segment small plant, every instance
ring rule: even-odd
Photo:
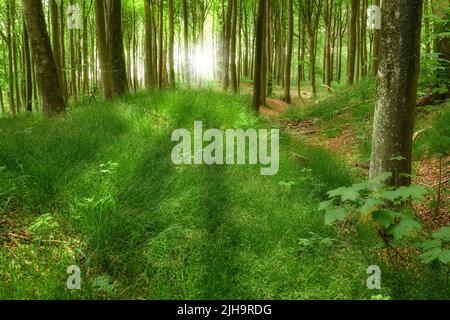
[[[48,213],[40,216],[36,218],[32,224],[28,227],[28,231],[34,235],[38,238],[44,238],[50,235],[51,235],[54,230],[55,229],[59,227],[59,225],[57,221],[51,216],[52,215]]]
[[[317,250],[321,250],[330,247],[335,243],[336,239],[327,237],[323,237],[313,232],[308,233],[312,236],[309,238],[302,238],[298,240],[299,250],[300,252],[309,251],[313,250],[311,249]]]
[[[407,236],[415,234],[421,229],[421,225],[415,217],[413,212],[410,207],[403,205],[413,200],[420,200],[428,192],[422,187],[417,185],[403,186],[397,188],[385,185],[384,181],[391,177],[391,173],[383,173],[373,179],[347,187],[342,187],[328,192],[329,200],[322,202],[319,207],[319,211],[325,211],[325,223],[330,225],[336,222],[353,220],[359,223],[373,222],[387,244],[389,244],[391,239],[400,240]]]
[[[432,233],[432,238],[424,241],[418,242],[417,247],[421,248],[423,251],[419,258],[424,263],[430,263],[436,261],[445,264],[450,264],[450,226],[446,226],[436,232]]]

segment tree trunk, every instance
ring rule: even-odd
[[[22,0],[23,13],[30,42],[34,57],[37,73],[37,80],[42,98],[44,118],[50,118],[64,113],[66,107],[60,84],[57,75],[57,70],[56,65],[51,48],[50,42],[46,27],[41,0]]]
[[[264,30],[265,24],[266,0],[259,0],[258,14],[257,19],[256,31],[255,48],[255,55],[254,62],[255,60],[254,73],[253,100],[252,106],[258,113],[260,108],[262,85],[263,85],[262,80],[263,79],[262,72],[263,67],[264,41],[264,37],[265,35]]]
[[[127,77],[125,63],[122,28],[122,15],[121,0],[110,1],[109,23],[108,26],[109,51],[111,67],[112,91],[112,96],[119,96],[125,94],[128,90]]]
[[[24,66],[25,86],[24,105],[26,111],[31,112],[32,110],[33,95],[32,88],[32,70],[30,54],[28,34],[26,28],[23,28],[23,52],[24,58],[23,56]]]
[[[158,66],[159,64],[158,71],[159,69],[158,78],[158,88],[161,90],[163,87],[163,77],[164,73],[163,68],[164,55],[163,44],[163,37],[164,33],[163,16],[164,12],[163,7],[163,0],[159,0],[159,42],[158,47],[159,51],[158,58]]]
[[[379,29],[374,29],[373,44],[373,50],[372,69],[372,73],[376,78],[378,71],[379,63],[379,59],[381,40],[381,30]],[[379,0],[375,0],[374,5],[380,6],[381,1]]]
[[[384,1],[382,12],[382,35],[380,53],[380,62],[378,76],[377,97],[373,131],[370,176],[374,177],[383,172],[392,172],[393,176],[389,181],[389,185],[408,185],[410,181],[412,154],[412,145],[420,56],[420,40],[422,5],[422,0],[399,0],[395,1]],[[392,157],[402,156],[401,160]]]
[[[291,88],[291,73],[292,51],[293,42],[294,24],[294,17],[293,4],[293,0],[288,0],[288,8],[289,22],[288,33],[287,46],[284,76],[284,99],[287,103],[291,103],[290,86]]]
[[[174,7],[173,0],[168,0],[168,7],[169,13],[168,17],[169,29],[169,42],[168,46],[169,72],[169,78],[170,86],[175,89],[176,83],[175,77],[174,58],[174,39],[175,35],[174,26]]]
[[[145,75],[145,85],[147,89],[153,88],[153,70],[152,72],[153,64],[153,53],[152,55],[153,50],[152,27],[152,5],[151,0],[145,0],[145,65],[144,69]]]
[[[351,4],[350,27],[350,32],[348,61],[348,82],[350,85],[354,85],[355,73],[356,49],[357,43],[357,19],[359,4],[359,0],[351,0]]]
[[[189,43],[189,26],[188,22],[189,16],[188,9],[187,0],[183,0],[183,17],[184,41],[185,67],[185,79],[188,86],[190,85],[191,72],[190,67]]]
[[[97,44],[99,55],[100,64],[101,76],[102,89],[104,98],[109,99],[112,97],[112,82],[110,68],[110,62],[106,31],[105,12],[105,5],[104,0],[95,0],[95,14],[96,18],[97,40]]]
[[[231,32],[230,57],[230,67],[231,81],[231,85],[233,93],[237,93],[238,89],[238,85],[236,59],[236,52],[237,30],[237,10],[238,0],[232,0],[232,13]]]
[[[222,88],[225,92],[229,87],[229,75],[230,53],[231,29],[232,20],[233,0],[228,0],[227,11],[225,19],[223,34],[224,33],[223,49],[222,53],[223,57],[222,80]]]

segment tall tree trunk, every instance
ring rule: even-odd
[[[189,17],[188,9],[187,0],[183,0],[183,19],[184,41],[184,46],[185,62],[184,60],[185,66],[185,79],[188,86],[190,85],[191,75],[190,64],[189,43],[189,25],[188,21]]]
[[[111,1],[110,6],[108,30],[109,50],[111,68],[112,90],[113,96],[119,96],[125,94],[128,90],[127,76],[126,71],[124,50],[122,28],[122,5],[120,0],[114,0],[116,1]]]
[[[174,26],[174,5],[173,0],[168,0],[168,8],[169,12],[168,12],[169,34],[168,52],[169,66],[169,82],[171,87],[175,89],[176,83],[175,77],[174,58],[174,39],[175,35]]]
[[[59,79],[61,84],[63,80],[61,62],[62,58],[61,57],[61,38],[59,22],[58,10],[57,1],[55,0],[50,0],[50,4],[52,33],[52,47],[56,65],[57,69],[57,75]]]
[[[263,67],[264,41],[265,14],[266,10],[266,0],[259,0],[258,12],[256,28],[255,33],[256,33],[255,46],[255,55],[254,62],[255,60],[254,73],[253,100],[252,105],[255,110],[259,112],[261,104],[261,93],[263,84],[262,80],[263,78],[262,71]]]
[[[151,0],[145,0],[145,65],[144,69],[145,75],[145,85],[147,89],[153,88],[153,73],[152,69],[153,67],[153,49],[152,28],[153,30],[152,23],[152,5]]]
[[[381,31],[382,30],[374,28],[373,43],[373,50],[372,69],[372,73],[376,78],[378,71],[379,63],[379,59],[381,40]],[[374,5],[380,6],[381,1],[379,0],[375,0]]]
[[[325,84],[327,87],[328,91],[331,91],[332,68],[331,47],[331,34],[333,9],[334,1],[332,0],[325,0],[324,14],[325,26],[325,55],[324,53],[325,59]]]
[[[56,76],[57,72],[56,64],[54,59],[46,26],[41,0],[22,0],[23,13],[29,38],[34,57],[34,61],[36,66],[37,76],[37,80],[42,98],[44,117],[49,118],[59,115],[64,112],[66,106],[59,81]]]
[[[158,46],[159,52],[158,59],[159,57],[158,63],[159,67],[158,68],[159,72],[158,77],[158,88],[161,90],[163,86],[163,74],[164,76],[163,65],[164,58],[163,41],[164,30],[163,19],[163,0],[159,0],[159,42]]]
[[[380,53],[380,63],[378,76],[377,97],[373,131],[370,176],[374,177],[383,172],[392,172],[393,176],[388,183],[392,185],[408,185],[411,180],[412,145],[417,89],[420,58],[420,40],[422,5],[422,0],[399,0],[395,1],[384,1],[382,12],[382,35]],[[402,156],[402,160],[392,158]]]
[[[288,0],[288,9],[289,21],[287,45],[285,64],[284,79],[284,99],[287,103],[291,103],[291,96],[290,92],[291,82],[291,73],[292,51],[293,42],[294,24],[294,19],[293,0]]]
[[[31,112],[32,110],[33,95],[32,88],[32,70],[30,54],[29,43],[28,33],[26,29],[27,28],[23,28],[23,53],[25,84],[24,106],[26,111]]]
[[[99,55],[100,64],[101,76],[102,89],[104,98],[109,99],[112,97],[112,88],[111,69],[109,53],[106,30],[105,13],[105,4],[104,0],[95,0],[95,14],[96,18],[97,40],[97,44]]]
[[[359,0],[351,0],[351,4],[350,27],[350,32],[348,61],[348,84],[353,85],[355,78],[355,65],[356,57],[357,35],[357,20],[359,5]]]
[[[237,26],[237,12],[238,0],[232,0],[232,14],[231,29],[230,59],[230,67],[231,81],[231,85],[233,93],[237,93],[238,89],[238,85],[236,60]]]
[[[10,111],[14,116],[16,113],[15,95],[14,84],[14,68],[13,55],[12,24],[13,14],[11,5],[13,0],[7,0],[6,4],[7,8],[7,33],[6,38],[7,36],[8,58],[8,80],[9,90],[8,94]]]
[[[231,28],[232,20],[233,0],[228,0],[227,8],[227,12],[225,18],[224,28],[223,32],[224,34],[223,49],[222,53],[223,57],[222,78],[222,88],[225,92],[229,87],[229,76],[230,54]]]

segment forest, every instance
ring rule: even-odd
[[[450,9],[449,0],[0,0],[0,300],[247,300],[450,300]]]

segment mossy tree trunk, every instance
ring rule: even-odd
[[[57,116],[64,113],[66,106],[61,87],[57,74],[57,69],[50,43],[44,16],[42,4],[41,0],[22,0],[23,12],[25,22],[35,63],[36,69],[37,80],[42,99],[42,105],[44,117],[49,118]]]
[[[370,176],[374,177],[384,172],[392,172],[393,175],[389,182],[390,185],[409,185],[411,180],[412,145],[420,56],[420,39],[422,8],[422,0],[398,0],[396,1],[384,1],[382,12],[382,35],[380,51],[380,60],[376,98],[376,107],[373,127],[372,150],[370,170]]]

